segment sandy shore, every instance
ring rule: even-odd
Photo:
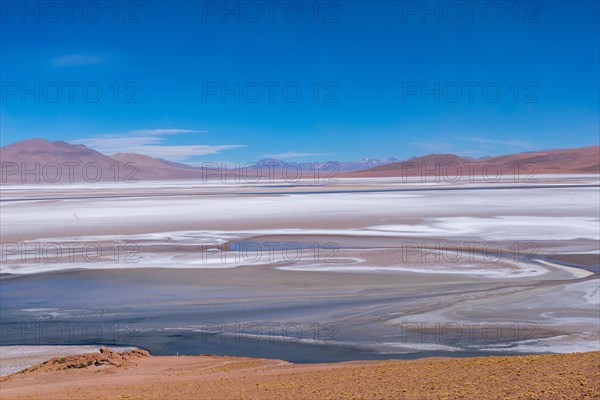
[[[105,352],[51,360],[45,364],[0,380],[3,399],[183,399],[307,399],[311,398],[344,399],[592,399],[600,398],[600,352],[553,355],[471,358],[461,359],[431,358],[409,361],[396,360],[297,365],[277,360],[208,356],[152,357],[136,352],[117,355]]]

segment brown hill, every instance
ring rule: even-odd
[[[513,154],[479,160],[465,158],[452,154],[432,154],[399,162],[395,162],[360,171],[345,173],[332,162],[323,165],[291,164],[272,159],[261,160],[248,166],[242,165],[231,170],[226,169],[222,163],[208,163],[204,168],[191,166],[132,153],[120,153],[109,157],[83,145],[70,144],[62,141],[53,142],[43,139],[31,139],[8,145],[0,148],[1,173],[0,183],[110,182],[136,182],[140,180],[166,180],[189,179],[245,183],[260,182],[271,182],[276,179],[284,179],[293,183],[299,178],[323,181],[329,178],[344,177],[417,177],[435,176],[452,181],[466,175],[482,175],[492,178],[499,176],[517,176],[524,179],[533,177],[537,174],[600,173],[600,146],[592,146],[574,149],[562,149]]]
[[[600,146],[589,146],[585,147],[572,149],[560,149],[512,154],[486,159],[485,162],[509,165],[517,163],[523,165],[530,163],[537,165],[541,171],[548,173],[600,173]]]
[[[432,176],[443,177],[451,179],[458,176],[477,175],[492,176],[506,176],[533,177],[537,174],[557,174],[600,173],[600,146],[590,146],[574,149],[559,149],[513,154],[477,160],[464,158],[451,154],[432,154],[399,162],[355,172],[344,174],[345,177],[419,177]]]
[[[170,166],[160,161],[147,156],[135,154],[120,154],[112,158],[83,145],[71,144],[60,141],[52,142],[45,139],[30,139],[5,146],[0,149],[1,172],[0,183],[54,183],[77,182],[135,182],[139,180],[170,179],[193,179],[199,176],[199,172]]]
[[[434,171],[437,166],[445,166],[454,164],[459,165],[474,161],[452,154],[431,154],[425,156],[413,158],[412,159],[372,168],[358,172],[401,171],[407,171],[411,170],[412,166],[418,166],[422,171],[422,173],[426,174],[430,171]]]
[[[114,160],[124,165],[133,166],[138,169],[140,176],[138,179],[155,179],[159,180],[164,179],[197,179],[201,178],[201,173],[192,169],[188,166],[182,167],[170,164],[164,161],[140,154],[132,153],[119,153],[109,156]]]
[[[90,149],[83,145],[75,145],[60,141],[53,142],[39,138],[26,140],[11,144],[0,148],[0,152],[3,162],[7,162],[11,161],[18,162],[46,163],[55,162],[73,162],[88,163],[95,162],[101,165],[109,165],[115,163],[112,159],[94,150]]]

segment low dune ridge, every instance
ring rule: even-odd
[[[149,356],[145,351],[137,350],[120,354],[108,349],[103,349],[98,353],[55,359],[0,380],[3,399],[98,399],[102,398],[133,399],[307,399],[315,398],[346,399],[589,399],[600,398],[600,352],[523,356],[506,356],[475,358],[427,358],[414,360],[361,361],[327,364],[291,364],[286,361],[209,355],[199,356]]]

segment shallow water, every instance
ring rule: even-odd
[[[254,267],[235,270],[139,270],[71,271],[33,275],[4,277],[2,281],[0,323],[1,345],[82,344],[129,345],[143,347],[158,355],[189,354],[214,354],[280,358],[295,362],[324,362],[360,359],[411,358],[422,356],[470,356],[487,354],[489,346],[504,345],[503,353],[510,352],[516,342],[555,336],[560,330],[551,331],[540,327],[527,333],[527,325],[545,310],[541,308],[529,313],[529,319],[514,311],[513,318],[465,317],[463,321],[442,318],[426,319],[414,315],[415,311],[436,311],[455,303],[457,298],[493,299],[496,292],[519,293],[528,286],[480,281],[465,282],[465,278],[456,278],[454,283],[423,279],[422,274],[356,274],[292,272],[278,272],[269,267]],[[483,338],[481,326],[478,337],[456,339],[456,333],[435,334],[435,323],[443,323],[446,328],[467,322],[494,325],[501,322],[504,327],[500,337]],[[412,323],[419,320],[428,324],[421,332],[418,326],[385,323],[393,317]],[[521,327],[520,337],[515,336],[515,328],[506,328],[515,323]],[[289,274],[283,281],[275,279],[280,274]],[[295,283],[282,284],[291,278]]]
[[[4,266],[0,278],[0,344],[118,344],[144,347],[156,354],[188,354],[209,353],[281,358],[299,363],[370,358],[410,358],[428,355],[466,356],[518,352],[572,351],[588,349],[597,342],[600,330],[597,314],[598,269],[589,253],[598,252],[597,230],[599,190],[593,185],[478,188],[466,186],[449,190],[401,188],[385,183],[379,187],[365,180],[363,189],[318,187],[311,193],[263,188],[202,188],[198,191],[211,196],[198,196],[183,185],[170,187],[181,192],[145,197],[143,187],[136,194],[91,192],[91,199],[83,188],[67,194],[50,189],[10,191],[28,202],[2,202],[2,241],[19,241],[105,243],[120,241],[138,244],[140,260],[137,264],[71,261],[44,265],[13,260]],[[398,257],[398,247],[404,242],[433,244],[493,241],[503,249],[533,242],[539,246],[539,258],[554,262],[557,254],[576,267],[581,260],[594,275],[532,262],[526,253],[514,258],[511,252],[490,265],[474,262],[443,265],[431,261],[421,264]],[[322,243],[336,242],[341,268],[329,268],[321,258],[262,262],[222,262],[219,247],[229,243],[229,253],[242,253],[249,243],[260,242],[260,251],[292,243],[300,249],[323,252]],[[199,262],[199,245],[207,243],[216,251],[214,264]]]

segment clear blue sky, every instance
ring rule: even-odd
[[[437,152],[452,152],[475,157],[539,149],[599,144],[599,13],[598,1],[482,2],[473,10],[464,3],[426,2],[429,12],[418,2],[386,1],[318,1],[318,15],[313,1],[277,2],[271,9],[267,2],[228,2],[227,7],[240,10],[239,23],[234,12],[222,14],[222,2],[162,1],[118,2],[118,15],[112,1],[84,2],[72,10],[59,1],[59,10],[38,2],[2,2],[1,53],[2,108],[0,116],[2,145],[33,137],[82,143],[104,152],[137,151],[178,161],[197,162],[202,160],[244,162],[275,155],[294,161],[396,157],[400,158]],[[233,91],[240,84],[239,103],[235,94],[222,94],[222,86]],[[435,93],[422,92],[422,88],[435,91],[439,83],[439,103]],[[97,88],[102,91],[102,98],[93,103]],[[496,88],[502,89],[502,97],[494,102]],[[293,102],[299,87],[303,97]],[[273,99],[269,98],[269,85],[273,85]]]

